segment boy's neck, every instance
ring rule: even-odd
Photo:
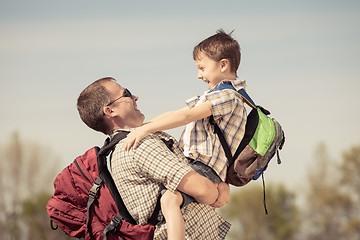
[[[210,89],[214,87],[223,81],[235,81],[236,79],[236,77],[227,77],[229,78],[224,78],[222,79],[214,85],[213,86],[209,86],[209,90]]]
[[[233,74],[232,73],[224,75],[223,79],[221,80],[228,80],[232,81],[237,79],[236,74]]]

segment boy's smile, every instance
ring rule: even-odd
[[[220,61],[218,62],[211,59],[201,52],[196,60],[195,60],[198,71],[197,79],[202,79],[204,82],[208,84],[209,89],[213,88],[216,85],[223,80],[224,80],[222,71],[221,70],[221,63]]]

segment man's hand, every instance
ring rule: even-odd
[[[124,147],[125,150],[128,151],[130,150],[133,145],[134,150],[137,146],[138,146],[139,142],[149,134],[146,130],[141,127],[140,127],[131,131],[123,141]]]
[[[228,184],[224,182],[220,182],[218,185],[218,197],[216,201],[212,204],[211,205],[212,207],[219,208],[223,206],[224,205],[229,202],[230,198],[230,189]]]

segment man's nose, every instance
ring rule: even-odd
[[[133,100],[136,101],[138,100],[138,96],[133,95]]]

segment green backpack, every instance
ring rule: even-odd
[[[240,89],[238,92],[246,102],[252,109],[248,115],[245,130],[245,134],[233,157],[230,148],[226,141],[222,131],[211,116],[210,119],[210,123],[214,126],[214,130],[218,136],[223,148],[228,161],[227,182],[235,186],[242,186],[253,180],[255,180],[259,178],[267,168],[270,161],[276,152],[279,164],[281,163],[278,151],[282,149],[285,141],[285,136],[281,126],[275,119],[268,117],[271,113],[263,108],[256,105],[248,95],[244,89]],[[223,83],[218,86],[215,90],[230,89],[236,90],[231,84]]]

